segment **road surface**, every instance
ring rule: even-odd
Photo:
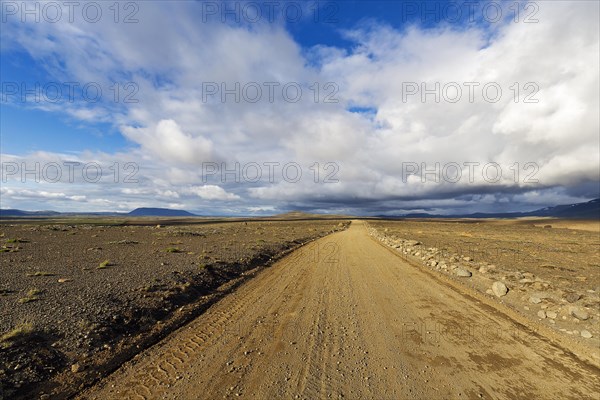
[[[583,361],[491,307],[457,291],[416,266],[411,265],[370,237],[363,222],[355,221],[348,230],[331,235],[309,244],[266,269],[209,309],[206,313],[145,352],[80,397],[88,399],[210,399],[233,398],[262,399],[505,399],[597,399],[600,393],[599,368]]]

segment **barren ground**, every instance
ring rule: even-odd
[[[254,269],[271,264],[274,259],[306,242],[343,228],[345,224],[338,221],[257,221],[230,223],[212,223],[202,220],[201,224],[191,225],[192,219],[166,220],[135,219],[146,226],[121,225],[125,221],[111,221],[116,225],[90,225],[104,222],[97,220],[75,221],[62,219],[60,224],[25,221],[0,226],[0,398],[36,398],[35,393],[51,393],[53,398],[75,394],[85,385],[102,376],[142,349],[151,345],[167,333],[195,317],[228,292],[218,288],[226,282],[241,283]],[[19,333],[9,338],[4,335]]]
[[[547,329],[540,329],[537,321],[522,318],[511,308],[465,284],[456,282],[445,273],[424,267],[383,244],[369,232],[364,222],[355,221],[349,229],[308,244],[302,252],[294,252],[272,266],[211,307],[204,314],[137,357],[92,389],[81,394],[81,399],[152,399],[245,398],[268,399],[283,398],[412,399],[480,398],[499,399],[597,399],[600,388],[598,363],[583,354],[580,347]]]
[[[522,220],[470,220],[440,221],[424,220],[386,221],[370,222],[371,234],[403,256],[505,305],[519,314],[539,323],[541,329],[550,329],[554,333],[568,337],[577,344],[588,348],[586,353],[600,363],[600,226],[600,221],[580,221],[526,219]],[[497,297],[491,291],[494,282],[502,282],[510,289],[505,296]],[[471,277],[459,277],[457,271],[469,271]]]

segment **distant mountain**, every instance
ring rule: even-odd
[[[0,218],[22,217],[26,218],[45,217],[69,217],[80,216],[84,217],[89,216],[95,216],[130,217],[142,217],[146,216],[151,217],[159,217],[163,216],[168,217],[185,217],[196,216],[195,214],[182,210],[159,208],[138,208],[128,213],[120,212],[64,212],[64,213],[53,211],[27,211],[15,209],[0,209]]]
[[[414,213],[391,216],[387,215],[378,215],[378,217],[391,219],[398,218],[508,218],[531,217],[548,217],[572,219],[600,219],[600,198],[583,203],[578,203],[548,207],[532,211],[526,212],[494,213],[477,213],[453,215],[440,215],[425,213]]]
[[[531,217],[548,217],[572,219],[595,219],[600,220],[600,198],[583,203],[579,203],[553,206],[527,212],[493,213],[476,213],[456,215],[440,215],[425,213],[418,213],[394,215],[379,215],[375,217],[390,219],[401,218],[508,218]],[[23,217],[23,218],[52,217],[95,216],[136,217],[193,217],[198,215],[183,210],[160,208],[138,208],[128,213],[114,212],[72,212],[62,213],[54,211],[27,211],[16,209],[0,209],[0,218]],[[293,211],[275,216],[276,218],[287,219],[333,218],[348,217],[348,216],[321,214],[311,214],[298,211]]]
[[[161,208],[138,208],[125,215],[130,216],[142,216],[163,217],[161,216],[168,217],[177,217],[196,216],[196,215],[184,210],[169,209]]]
[[[352,217],[347,215],[333,214],[328,214],[308,213],[301,211],[294,210],[285,213],[274,215],[261,217],[264,218],[274,218],[284,220],[294,220],[317,219],[339,219],[350,218]]]
[[[541,209],[531,212],[536,216],[547,216],[565,218],[590,219],[600,219],[600,198],[589,201],[589,202],[555,206]]]
[[[15,209],[0,209],[0,217],[24,217],[31,216],[29,217],[44,216],[54,216],[62,214],[55,211],[27,211]]]

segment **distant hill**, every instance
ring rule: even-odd
[[[277,218],[288,219],[304,219],[313,217],[321,215],[319,215],[307,213],[300,211],[292,211],[284,213],[275,215],[273,216]]]
[[[600,199],[595,199],[588,202],[564,205],[560,205],[553,207],[549,207],[533,211],[534,216],[547,216],[565,218],[590,219],[600,219]]]
[[[128,216],[142,216],[163,217],[161,216],[168,217],[177,217],[196,216],[196,215],[184,210],[169,209],[161,208],[138,208],[126,214]]]
[[[379,215],[375,217],[390,219],[401,218],[508,218],[531,217],[547,217],[571,219],[595,219],[600,220],[600,198],[588,202],[553,206],[527,212],[493,213],[477,213],[454,215],[440,215],[425,213],[417,213],[393,215]],[[183,210],[160,208],[138,208],[128,213],[114,212],[70,212],[62,213],[54,211],[27,211],[16,209],[0,209],[0,218],[15,218],[58,217],[89,216],[139,217],[194,217],[199,215]],[[298,211],[292,211],[287,213],[265,218],[291,219],[336,218],[348,218],[349,216],[322,214],[311,214]]]
[[[53,216],[60,215],[60,213],[55,211],[27,211],[16,209],[0,209],[0,217],[24,217],[31,216],[29,217],[44,216]]]
[[[84,217],[89,216],[102,216],[125,217],[142,217],[146,216],[151,217],[159,217],[163,216],[168,217],[185,217],[196,216],[196,215],[184,210],[169,209],[161,208],[138,208],[128,213],[120,212],[62,212],[64,213],[53,211],[27,211],[15,209],[0,209],[0,217],[8,218],[13,217],[35,218],[36,217],[69,217],[80,216]]]
[[[379,215],[378,217],[391,219],[396,218],[508,218],[531,217],[549,217],[571,219],[600,219],[600,198],[586,202],[548,207],[532,211],[526,212],[494,213],[477,213],[454,215],[440,215],[425,213],[413,213],[393,216]]]
[[[308,213],[301,211],[297,211],[292,211],[272,216],[266,216],[263,218],[273,218],[285,220],[289,220],[318,219],[330,219],[349,218],[351,217],[346,215],[332,214],[322,214]]]

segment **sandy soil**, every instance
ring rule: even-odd
[[[369,222],[371,234],[400,255],[452,280],[472,289],[509,307],[520,315],[538,322],[541,328],[547,328],[560,335],[567,336],[580,345],[587,347],[586,354],[600,362],[600,235],[590,230],[574,230],[573,226],[589,227],[595,225],[595,221],[559,221],[570,228],[549,228],[547,224],[537,225],[539,221],[519,219],[515,220],[465,220],[445,221],[435,220],[375,221]],[[499,297],[494,294],[492,288],[497,281],[508,287],[508,294]]]
[[[80,399],[156,399],[241,398],[264,399],[284,398],[411,399],[467,398],[472,399],[573,399],[596,398],[600,392],[599,367],[582,360],[560,342],[536,332],[534,325],[516,321],[510,313],[484,297],[443,280],[444,276],[403,259],[369,235],[364,222],[354,222],[350,228],[307,245],[302,252],[294,252],[268,269],[213,306],[203,315],[131,361],[96,387],[82,394]]]
[[[540,227],[545,227],[549,225],[553,228],[560,228],[589,231],[598,233],[600,230],[600,220],[575,220],[561,219],[547,218],[549,219],[537,220],[531,220],[535,226]]]
[[[133,226],[122,220],[106,226],[101,219],[76,220],[63,218],[60,224],[50,224],[43,220],[37,223],[29,221],[0,225],[0,398],[36,398],[40,392],[50,393],[56,398],[74,393],[179,326],[199,315],[214,301],[227,293],[216,290],[228,281],[244,279],[246,272],[268,265],[280,256],[306,242],[344,228],[345,224],[338,221],[282,221],[214,222],[202,220],[196,225],[192,219],[166,220],[137,219],[133,222],[147,224]]]

